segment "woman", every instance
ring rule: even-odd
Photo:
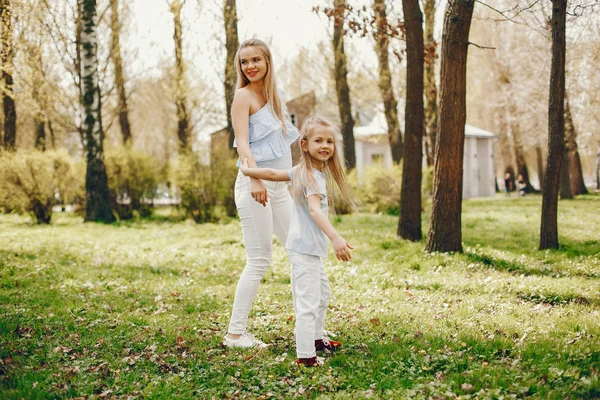
[[[285,106],[281,97],[277,92],[271,53],[268,47],[263,41],[256,39],[249,39],[240,44],[235,57],[235,66],[237,74],[237,84],[231,110],[235,138],[234,145],[241,160],[247,160],[250,167],[281,169],[290,169],[292,165],[292,158],[290,146],[299,136],[299,132],[287,119]],[[247,261],[237,286],[228,332],[223,339],[223,345],[230,347],[266,347],[265,343],[257,339],[246,331],[248,316],[261,279],[271,263],[273,234],[285,245],[289,226],[292,201],[285,182],[264,182],[259,179],[246,177],[240,171],[235,184],[235,200],[242,227],[244,242],[247,254]]]

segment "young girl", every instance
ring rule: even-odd
[[[291,145],[299,136],[299,132],[287,119],[285,105],[276,89],[274,71],[271,53],[268,47],[263,41],[256,39],[249,39],[240,44],[235,57],[235,66],[237,74],[237,86],[231,109],[235,140],[234,144],[241,160],[246,160],[251,167],[266,167],[278,170],[286,170],[292,167]],[[273,237],[274,233],[281,243],[285,244],[288,232],[292,203],[286,184],[281,182],[266,182],[244,176],[240,171],[235,184],[235,200],[242,227],[244,244],[247,254],[246,264],[237,285],[228,332],[223,339],[223,345],[230,347],[265,347],[264,343],[246,331],[248,316],[261,279],[271,263]]]
[[[300,142],[301,156],[299,164],[288,171],[266,168],[250,168],[245,161],[241,169],[243,174],[251,177],[272,181],[292,181],[292,195],[294,202],[286,247],[292,266],[292,291],[296,316],[295,330],[297,349],[297,363],[309,366],[323,365],[323,360],[315,355],[317,350],[335,351],[343,345],[324,337],[324,321],[331,291],[322,263],[322,258],[327,257],[328,239],[331,240],[337,259],[347,261],[351,259],[350,251],[353,247],[334,229],[328,218],[328,195],[331,191],[332,181],[336,183],[344,200],[354,207],[356,202],[348,187],[336,149],[334,131],[331,123],[319,117],[310,116],[303,123]]]

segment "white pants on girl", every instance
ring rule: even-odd
[[[296,252],[288,249],[287,251],[292,267],[291,280],[296,318],[295,329],[297,358],[310,358],[316,355],[314,340],[323,339],[325,318],[331,291],[327,277],[320,257]]]
[[[245,267],[238,282],[228,332],[232,334],[241,334],[245,332],[248,318],[252,304],[263,276],[271,264],[273,233],[284,246],[285,244],[289,227],[292,204],[292,199],[285,182],[277,182],[263,181],[267,189],[268,199],[266,207],[254,200],[251,195],[250,188],[250,178],[239,172],[235,184],[235,201],[241,223],[244,243],[247,254],[247,259]]]

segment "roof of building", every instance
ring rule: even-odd
[[[354,137],[358,139],[379,135],[387,135],[388,130],[384,112],[378,112],[368,125],[360,126],[354,128]],[[499,138],[496,134],[468,124],[465,124],[465,137],[482,138]]]

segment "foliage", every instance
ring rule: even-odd
[[[105,161],[107,171],[109,191],[112,209],[117,212],[120,219],[131,219],[137,214],[141,217],[151,216],[153,205],[152,200],[154,196],[160,176],[158,162],[151,156],[126,146],[107,151]]]
[[[390,168],[386,168],[382,165],[373,165],[365,168],[361,186],[357,191],[360,200],[366,205],[369,212],[380,212],[385,214],[398,215],[399,211],[401,187],[402,185],[402,164],[395,164]]]
[[[219,398],[402,399],[597,398],[600,394],[600,328],[597,322],[600,290],[599,218],[589,218],[598,210],[600,195],[588,195],[560,203],[559,211],[563,248],[558,251],[536,251],[541,196],[500,197],[463,203],[465,254],[423,253],[423,244],[396,239],[396,216],[366,214],[342,216],[333,225],[355,248],[352,263],[337,262],[332,253],[324,261],[333,291],[325,328],[345,345],[340,352],[326,356],[326,365],[316,370],[295,367],[294,326],[289,277],[289,262],[281,245],[274,245],[272,266],[265,275],[249,320],[249,330],[271,345],[260,352],[225,349],[218,345],[227,328],[236,285],[246,257],[239,223],[198,225],[184,221],[172,224],[144,220],[118,225],[86,224],[64,212],[56,215],[54,225],[40,228],[15,215],[0,215],[0,374],[0,398],[103,398],[204,399]],[[507,223],[506,215],[519,215],[513,223]]]
[[[197,223],[214,222],[218,220],[217,205],[225,205],[228,214],[234,213],[234,205],[232,210],[233,189],[237,170],[235,163],[229,152],[224,150],[223,153],[213,151],[213,157],[210,164],[206,165],[199,160],[197,154],[191,152],[179,156],[170,173],[172,183],[175,188],[176,197],[181,199],[180,205],[184,212]]]
[[[5,152],[0,152],[0,205],[7,210],[19,213],[28,213],[34,218],[38,224],[49,224],[52,217],[52,208],[56,201],[70,202],[80,197],[83,185],[83,178],[67,154],[63,152],[41,152],[36,150],[26,151],[21,150],[15,153]]]

